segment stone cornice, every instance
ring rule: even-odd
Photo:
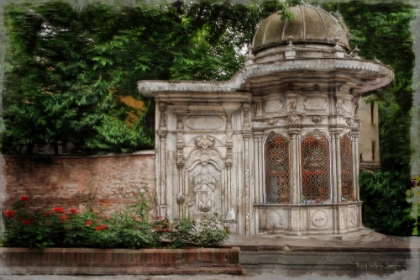
[[[220,92],[232,92],[242,90],[248,79],[262,77],[277,74],[284,74],[299,71],[314,71],[321,72],[344,71],[353,78],[359,79],[361,85],[357,90],[358,94],[374,90],[388,85],[394,79],[394,71],[388,66],[378,63],[364,60],[346,59],[295,59],[293,60],[283,61],[271,64],[252,64],[238,71],[231,80],[226,82],[210,81],[172,81],[146,80],[138,82],[138,88],[141,94],[146,97],[153,97],[155,93],[160,92],[205,92],[209,93]]]

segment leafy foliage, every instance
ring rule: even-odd
[[[280,8],[284,10],[283,17],[290,18],[284,3],[280,1],[271,0],[256,4],[248,4],[206,1],[194,2],[176,2],[153,6],[137,5],[133,7],[107,5],[95,3],[78,10],[63,1],[55,1],[37,5],[8,5],[5,10],[5,24],[10,34],[6,60],[7,66],[4,95],[5,115],[5,147],[10,147],[10,152],[31,151],[34,145],[66,143],[71,142],[74,146],[73,152],[93,153],[128,152],[138,149],[151,147],[153,140],[153,123],[146,122],[151,102],[145,101],[144,108],[140,109],[123,103],[121,98],[129,96],[139,101],[136,85],[137,80],[159,79],[166,80],[229,80],[244,63],[244,50],[250,45],[258,23],[264,18]]]
[[[360,177],[361,191],[361,197],[364,202],[363,211],[363,216],[364,224],[375,230],[383,233],[401,235],[411,235],[415,221],[410,217],[410,205],[406,198],[406,193],[407,189],[405,184],[400,184],[408,179],[404,174],[401,175],[395,172],[378,172],[374,173],[368,172],[361,172]]]
[[[352,1],[347,3],[325,4],[325,8],[334,11],[339,11],[350,29],[353,39],[350,43],[362,50],[361,57],[371,60],[377,58],[383,63],[392,67],[395,72],[395,78],[392,84],[378,93],[382,98],[379,104],[380,151],[382,172],[373,174],[362,173],[360,177],[360,188],[361,198],[364,202],[363,206],[364,220],[365,225],[381,232],[406,235],[411,233],[413,223],[408,214],[410,210],[410,205],[406,200],[406,192],[410,187],[410,158],[411,154],[410,133],[412,98],[412,78],[414,63],[414,55],[412,51],[413,38],[410,32],[410,21],[414,18],[413,6],[399,2],[371,5],[361,1]]]
[[[139,99],[135,85],[138,80],[158,79],[169,80],[228,80],[243,66],[245,53],[260,21],[279,9],[286,10],[281,16],[288,18],[286,4],[280,1],[269,0],[261,2],[238,3],[207,1],[189,2],[178,1],[161,5],[128,7],[97,4],[87,5],[83,10],[75,10],[68,4],[58,1],[35,6],[9,5],[5,11],[5,23],[9,33],[5,70],[5,89],[3,93],[5,109],[5,146],[13,147],[17,152],[25,146],[29,152],[34,144],[70,142],[75,145],[74,152],[81,151],[85,153],[127,152],[151,146],[153,137],[153,123],[149,122],[147,112],[153,116],[153,104],[145,100],[144,111],[121,102],[121,97],[131,96],[135,101]],[[379,92],[383,98],[380,104],[380,149],[382,169],[402,188],[408,188],[407,179],[410,172],[410,130],[412,99],[412,87],[411,83],[414,60],[412,49],[413,39],[409,31],[409,25],[414,16],[412,6],[401,2],[370,4],[360,1],[322,3],[324,9],[341,13],[352,34],[351,45],[362,50],[361,56],[371,60],[376,58],[395,69],[395,79],[393,84]],[[389,195],[384,188],[380,190],[369,186],[380,181],[362,181],[368,178],[361,175],[361,197],[368,198],[374,190],[379,197]],[[398,191],[394,193],[397,205],[407,207],[404,194]],[[377,200],[364,199],[364,209],[375,209]],[[381,216],[384,222],[394,215],[390,209]],[[370,224],[369,219],[365,214],[366,225],[376,227],[376,223]],[[291,5],[301,1],[286,1]]]
[[[222,245],[224,241],[226,241],[228,237],[228,232],[223,226],[217,213],[213,213],[213,215],[203,215],[199,223],[192,219],[187,218],[182,220],[171,223],[165,218],[159,217],[155,223],[155,232],[160,240],[164,240],[169,243],[171,247],[197,246],[202,247],[213,247]]]
[[[80,213],[75,209],[66,210],[61,207],[56,207],[49,211],[35,210],[31,209],[29,199],[18,201],[11,210],[5,211],[5,238],[4,242],[5,246],[18,247],[42,248],[49,247],[79,247],[102,248],[128,248],[132,249],[139,248],[164,247],[178,248],[185,246],[212,247],[221,245],[228,238],[228,234],[217,215],[210,217],[206,216],[202,218],[199,226],[192,220],[184,220],[172,222],[165,218],[159,217],[151,223],[148,218],[151,198],[148,194],[140,192],[135,204],[124,210],[116,212],[109,216],[103,216],[92,210]]]

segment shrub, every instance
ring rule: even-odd
[[[29,207],[30,202],[29,198],[25,196],[15,203],[12,209],[4,212],[5,222],[5,236],[4,245],[12,247],[27,247],[34,248],[55,247],[121,248],[128,248],[133,249],[140,248],[167,247],[178,248],[184,246],[203,246],[208,247],[221,245],[228,237],[227,231],[223,227],[217,215],[203,217],[199,225],[193,220],[186,219],[179,221],[171,222],[166,218],[159,217],[151,223],[148,218],[150,207],[146,193],[139,193],[135,204],[108,216],[102,216],[92,210],[79,213],[76,209],[65,209],[61,207],[54,207],[51,211],[33,210]]]
[[[363,204],[363,221],[366,226],[382,233],[398,235],[411,235],[414,225],[414,220],[410,215],[411,206],[406,197],[406,192],[410,187],[410,181],[408,176],[402,175],[395,172],[383,172],[360,172],[360,193]]]

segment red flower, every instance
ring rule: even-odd
[[[54,212],[65,213],[65,209],[61,207],[57,207],[53,209]]]
[[[87,220],[85,223],[86,226],[88,226],[92,224],[92,220]]]
[[[29,198],[27,196],[23,195],[22,194],[21,199],[22,201],[27,202],[29,201]]]
[[[16,212],[15,210],[8,210],[4,213],[5,217],[10,218],[12,218],[14,214],[15,216]]]
[[[107,228],[108,227],[104,225],[100,225],[94,229],[97,231],[102,230]]]
[[[77,210],[73,208],[71,208],[70,211],[71,213],[76,214],[77,212]]]
[[[25,225],[29,225],[31,222],[31,220],[23,220],[23,224]]]
[[[60,219],[63,220],[63,221],[67,219],[67,216],[63,215],[63,217],[62,215]]]
[[[48,211],[47,213],[44,213],[44,217],[49,217],[51,215]]]

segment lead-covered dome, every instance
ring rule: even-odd
[[[293,16],[293,21],[281,20],[280,15],[281,11],[278,11],[262,21],[254,37],[252,51],[254,54],[261,50],[275,46],[287,44],[291,36],[293,44],[306,43],[317,43],[335,45],[338,38],[338,44],[348,50],[350,50],[347,35],[347,29],[343,22],[321,8],[317,8],[312,6],[294,6],[289,8]]]

